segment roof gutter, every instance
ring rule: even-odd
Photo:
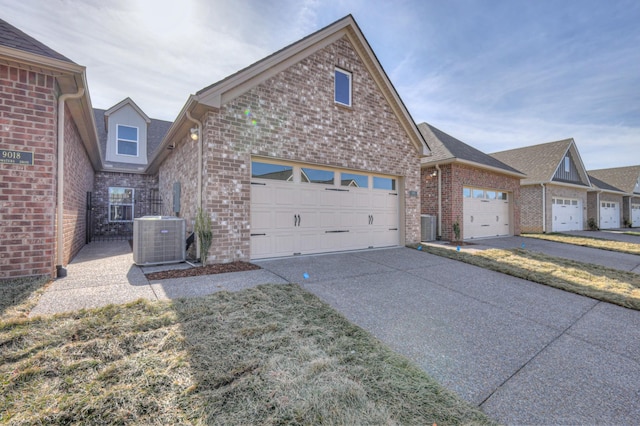
[[[461,159],[457,158],[451,158],[438,161],[428,161],[430,157],[423,157],[421,163],[421,168],[434,167],[435,165],[460,164],[465,165],[506,175],[521,179],[525,179],[527,177],[524,173],[511,171],[471,161]]]
[[[66,269],[63,268],[64,256],[64,153],[65,131],[65,101],[68,99],[76,99],[82,97],[85,91],[84,88],[80,88],[75,94],[63,94],[58,99],[58,139],[57,162],[57,249],[56,274],[58,278],[67,276]]]
[[[202,122],[192,117],[192,116],[189,110],[186,110],[186,118],[190,121],[196,124],[197,128],[197,132],[198,138],[196,142],[198,145],[198,162],[197,195],[197,207],[196,214],[198,214],[199,210],[202,209],[202,184],[203,176],[202,178],[203,169],[202,165],[203,161],[203,152],[202,127]],[[200,260],[200,252],[201,248],[200,239],[196,236],[197,240],[196,249],[196,258]]]

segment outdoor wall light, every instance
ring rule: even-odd
[[[190,138],[195,141],[197,141],[199,138],[199,132],[197,127],[195,127],[190,129]]]
[[[435,177],[437,175],[437,171],[433,171],[430,175],[431,177]]]

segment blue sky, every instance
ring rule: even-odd
[[[417,124],[425,121],[486,153],[574,137],[587,170],[640,164],[640,2],[636,0],[418,0],[410,1],[220,0],[84,0],[0,0],[1,17],[86,68],[93,107],[108,108],[129,95],[149,116],[173,121],[189,95],[350,13],[355,18]]]

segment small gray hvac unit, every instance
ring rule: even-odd
[[[432,215],[421,215],[421,241],[432,241],[436,240],[436,217]]]
[[[168,216],[147,216],[134,219],[133,236],[133,256],[134,262],[138,265],[150,265],[185,262],[186,257],[186,245],[185,241],[186,225],[185,219]]]

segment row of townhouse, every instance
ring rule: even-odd
[[[0,278],[34,275],[62,276],[66,265],[85,244],[96,239],[132,238],[132,219],[150,214],[185,217],[188,230],[192,232],[198,208],[210,215],[215,239],[207,259],[217,263],[273,257],[410,244],[421,241],[421,221],[426,215],[437,218],[436,238],[454,239],[454,224],[458,224],[462,239],[586,228],[587,218],[596,217],[601,226],[640,225],[640,167],[586,172],[573,139],[487,155],[427,124],[416,125],[353,17],[349,15],[189,97],[174,122],[151,119],[129,97],[106,110],[92,108],[84,68],[0,19],[0,239]]]

